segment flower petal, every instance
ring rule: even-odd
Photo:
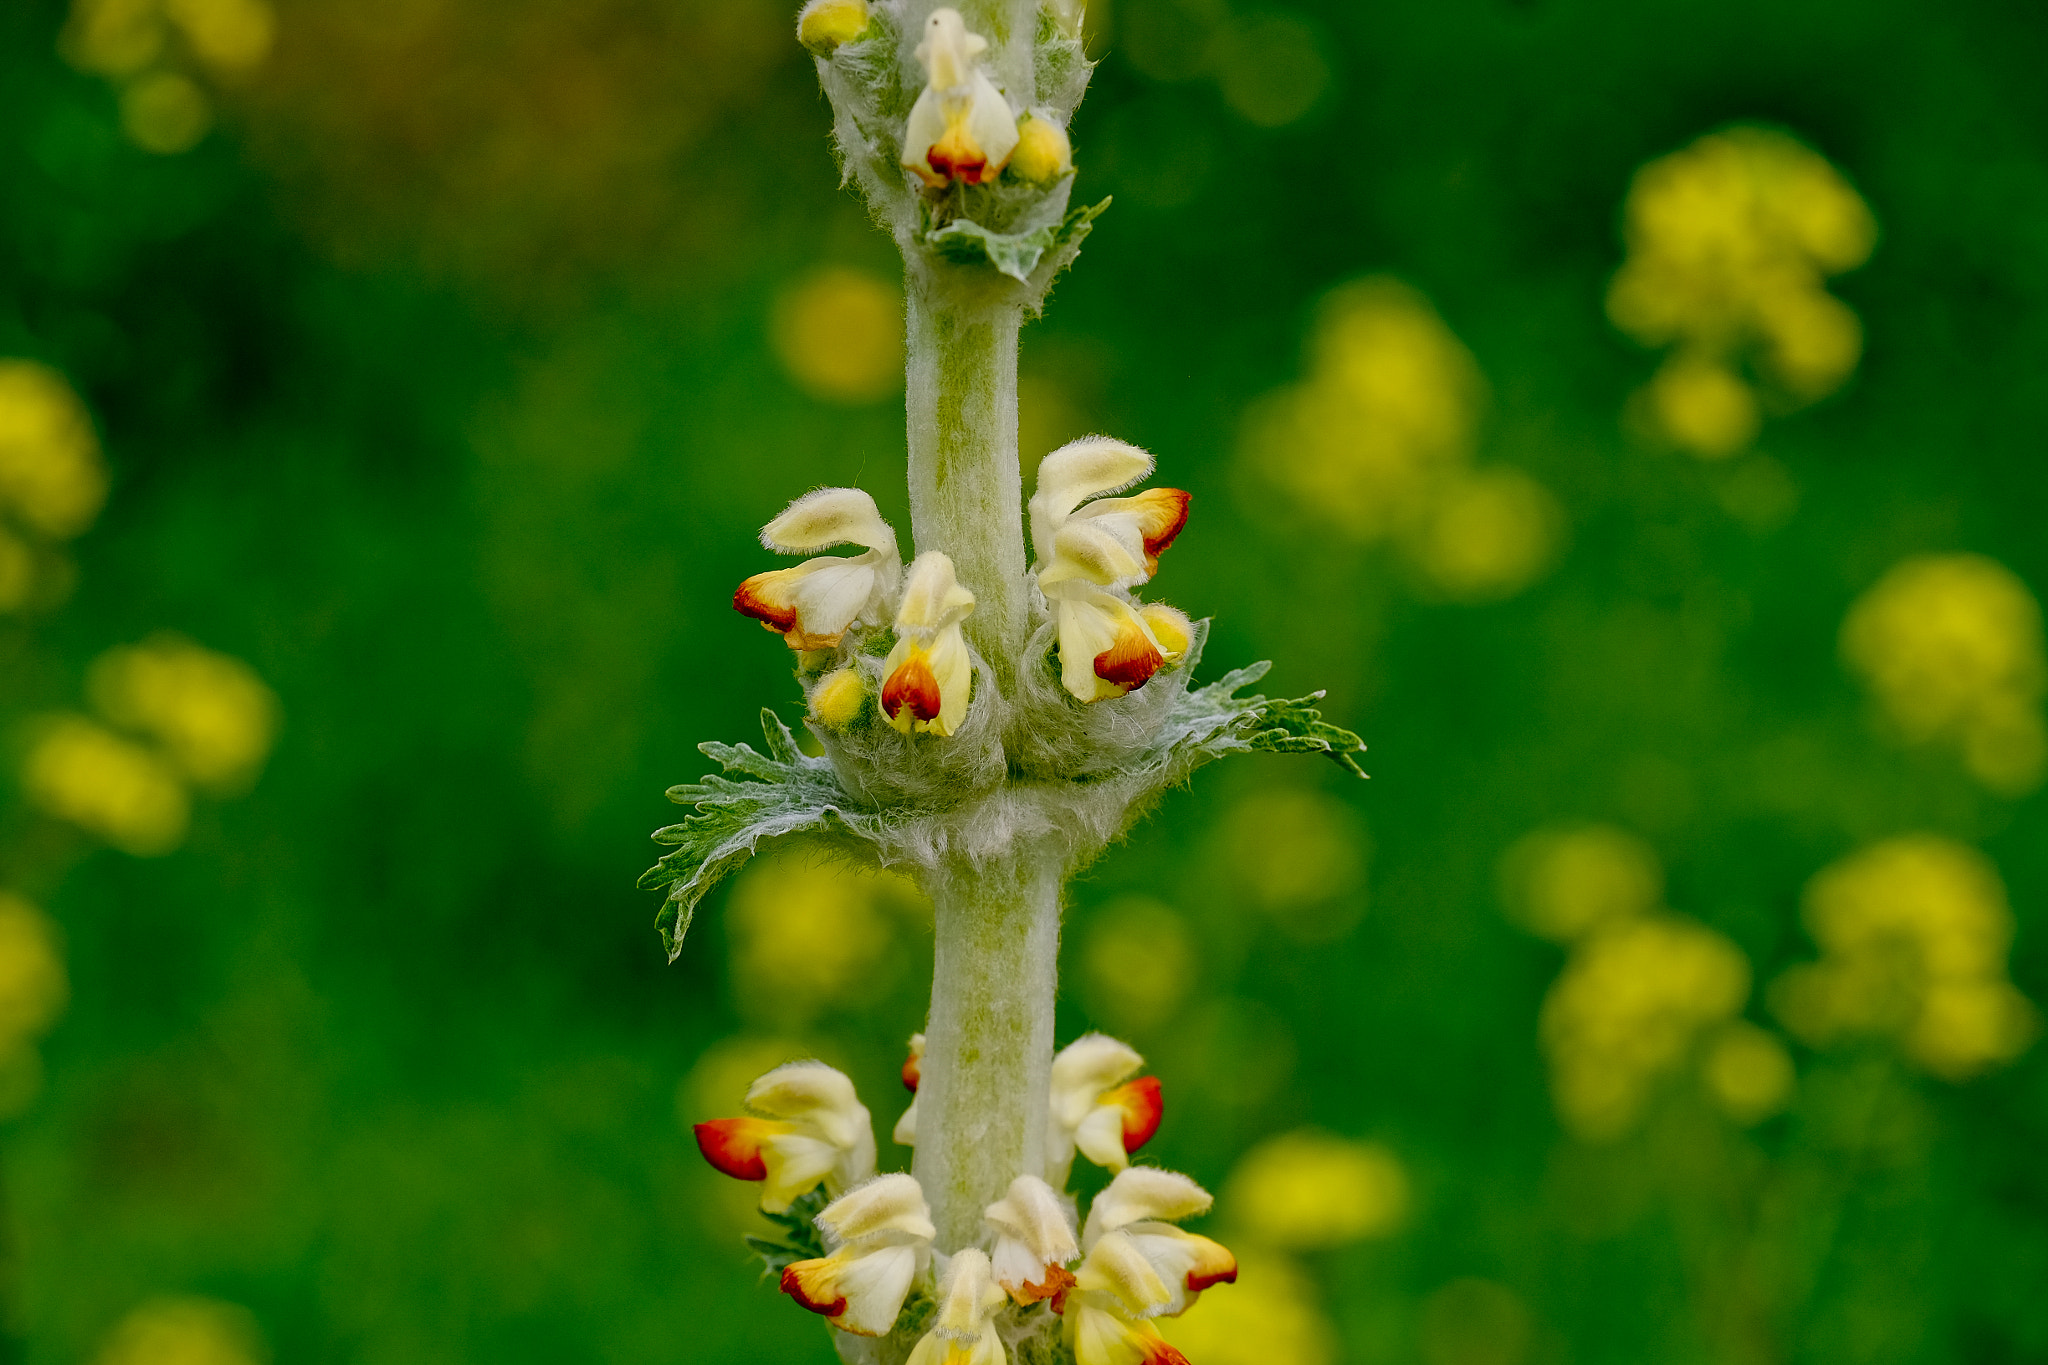
[[[1189,1233],[1165,1223],[1137,1223],[1123,1230],[1171,1291],[1174,1299],[1159,1310],[1162,1315],[1178,1315],[1193,1303],[1201,1291],[1220,1283],[1235,1283],[1238,1265],[1233,1254],[1212,1239]]]
[[[1143,1057],[1127,1044],[1101,1033],[1092,1033],[1075,1040],[1056,1055],[1050,1068],[1053,1117],[1070,1129],[1077,1126],[1106,1090],[1131,1076],[1143,1066]]]
[[[953,561],[941,551],[929,551],[918,556],[910,565],[903,586],[903,594],[896,618],[897,630],[929,634],[958,623],[970,613],[975,603],[975,594],[959,583]]]
[[[764,1181],[768,1174],[763,1153],[763,1144],[770,1136],[787,1131],[789,1125],[762,1119],[745,1117],[701,1122],[693,1125],[693,1132],[701,1152],[709,1164],[722,1173],[738,1179],[753,1181]]]
[[[1135,1154],[1155,1135],[1163,1117],[1163,1099],[1160,1081],[1155,1077],[1141,1077],[1105,1093],[1101,1102],[1118,1110],[1121,1117],[1121,1141],[1126,1154]]]
[[[1069,1205],[1041,1178],[1025,1174],[1012,1181],[1005,1198],[986,1207],[985,1219],[999,1233],[995,1245],[996,1281],[1021,1304],[1055,1296],[1071,1279],[1062,1266],[1080,1255]]]
[[[1189,1365],[1185,1357],[1161,1337],[1149,1322],[1131,1322],[1106,1309],[1092,1305],[1084,1305],[1076,1309],[1070,1336],[1077,1365]]]
[[[920,1248],[904,1244],[886,1244],[868,1250],[848,1246],[824,1258],[792,1263],[783,1272],[780,1287],[805,1308],[827,1317],[834,1326],[856,1335],[881,1336],[893,1326],[919,1268]]]
[[[1089,498],[1119,491],[1147,478],[1154,468],[1154,458],[1139,448],[1106,436],[1087,436],[1047,454],[1039,465],[1034,493],[1029,506],[1035,552],[1040,560],[1050,561],[1053,556],[1053,538],[1075,508]]]
[[[918,1089],[921,1079],[922,1062],[925,1050],[925,1034],[917,1033],[909,1037],[908,1054],[901,1070],[902,1081],[906,1088],[914,1094]]]
[[[841,1146],[853,1144],[857,1130],[870,1122],[865,1108],[860,1104],[852,1081],[843,1073],[820,1061],[797,1061],[780,1066],[758,1078],[747,1091],[746,1102],[749,1109],[772,1118],[801,1121],[817,1125],[827,1140]]]
[[[1116,1310],[1130,1317],[1149,1316],[1176,1302],[1181,1293],[1180,1287],[1167,1282],[1128,1235],[1120,1231],[1107,1234],[1095,1244],[1077,1272],[1075,1290],[1081,1295],[1100,1296],[1111,1301]]]
[[[1179,1173],[1152,1167],[1133,1167],[1121,1173],[1093,1199],[1085,1229],[1084,1244],[1091,1247],[1104,1235],[1141,1222],[1175,1222],[1208,1212],[1214,1198],[1191,1178]]]
[[[968,1247],[954,1254],[947,1263],[938,1287],[936,1312],[932,1324],[933,1330],[960,1340],[971,1341],[979,1337],[993,1312],[1006,1302],[1006,1294],[991,1276],[989,1256],[978,1248]]]
[[[906,638],[899,641],[891,656],[893,666],[885,680],[881,695],[882,711],[896,729],[909,734],[915,722],[932,722],[941,715],[944,699],[929,650]]]
[[[894,1173],[879,1176],[839,1198],[821,1212],[816,1221],[832,1245],[856,1243],[878,1238],[929,1242],[935,1234],[928,1207],[916,1180],[908,1174]]]
[[[761,537],[764,547],[785,554],[804,554],[846,543],[858,544],[891,560],[899,559],[895,532],[880,516],[873,499],[865,491],[853,488],[823,488],[799,497],[762,529]]]

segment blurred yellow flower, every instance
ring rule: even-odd
[[[1533,1329],[1528,1309],[1513,1291],[1493,1281],[1471,1277],[1454,1280],[1436,1289],[1424,1300],[1418,1319],[1418,1342],[1425,1365],[1520,1365],[1528,1358],[1533,1342]]]
[[[2048,650],[2044,650],[2040,608],[2025,584],[2003,565],[1978,555],[1920,555],[1897,564],[1859,598],[1844,621],[1841,637],[1842,658],[1869,690],[1886,722],[1907,742],[1955,745],[1971,775],[1993,791],[2015,796],[2034,790],[2048,773],[2048,727],[2043,723],[2042,700],[2048,693]]]
[[[240,73],[260,65],[268,55],[275,39],[276,17],[266,0],[163,0],[164,12],[179,28],[194,56],[207,67],[225,73]]]
[[[771,339],[776,355],[797,385],[816,398],[852,405],[873,403],[898,392],[903,380],[904,305],[899,286],[864,272],[842,267],[828,267],[794,284],[776,301],[771,320]]]
[[[91,418],[82,402],[59,374],[45,366],[26,360],[0,360],[0,513],[10,513],[27,530],[49,539],[65,540],[80,534],[96,517],[107,493],[107,480]]]
[[[726,911],[734,983],[741,1009],[749,1017],[778,1027],[801,1028],[826,1010],[865,998],[897,934],[890,906],[917,904],[918,894],[906,879],[828,861],[816,850],[796,846],[759,857],[738,881]]]
[[[1090,918],[1079,961],[1081,985],[1091,1014],[1118,1031],[1141,1032],[1168,1021],[1185,1000],[1196,979],[1196,947],[1185,921],[1164,903],[1134,895],[1109,903]]]
[[[1825,279],[1866,261],[1875,241],[1875,224],[1864,202],[1828,162],[1789,135],[1745,126],[1709,135],[1640,169],[1633,181],[1625,210],[1628,257],[1611,284],[1606,306],[1613,324],[1647,346],[1677,346],[1648,390],[1646,410],[1669,440],[1705,459],[1729,456],[1753,441],[1758,423],[1758,400],[1734,368],[1747,358],[1785,400],[1808,403],[1836,390],[1854,369],[1862,349],[1861,326],[1853,312],[1825,291]]]
[[[138,79],[123,91],[120,102],[121,124],[129,139],[144,150],[161,155],[174,155],[194,148],[213,126],[212,104],[205,92],[190,78],[178,72],[158,71]]]
[[[1392,278],[1373,277],[1338,287],[1324,299],[1308,347],[1308,377],[1257,401],[1246,416],[1240,459],[1313,518],[1364,544],[1394,539],[1437,590],[1456,600],[1488,600],[1514,595],[1549,568],[1563,523],[1554,498],[1530,476],[1509,468],[1470,469],[1486,388],[1473,358],[1421,294]]]
[[[1336,1335],[1307,1276],[1289,1260],[1271,1253],[1240,1254],[1238,1280],[1226,1291],[1206,1292],[1180,1317],[1159,1319],[1156,1324],[1174,1347],[1202,1365],[1330,1365],[1337,1357]]]
[[[152,1299],[132,1311],[114,1327],[95,1358],[94,1365],[262,1365],[269,1357],[254,1317],[240,1306],[205,1298],[179,1296]]]
[[[2029,1047],[2041,1029],[2038,1012],[2005,976],[2014,923],[2002,881],[1992,863],[1976,850],[1936,835],[1908,835],[1869,846],[1826,868],[1808,885],[1803,918],[1823,954],[1819,962],[1790,969],[1772,984],[1772,1007],[1795,1034],[1816,1047],[1865,1036],[1892,1038],[1910,1060],[1936,1076],[1959,1081],[2015,1058]]]
[[[1342,801],[1309,789],[1272,788],[1243,797],[1225,813],[1214,843],[1242,897],[1268,914],[1290,935],[1304,941],[1329,941],[1351,930],[1366,907],[1366,869],[1371,843],[1359,815]]]
[[[1383,1146],[1310,1130],[1301,1130],[1265,1139],[1237,1162],[1224,1187],[1223,1206],[1238,1229],[1251,1240],[1276,1249],[1309,1251],[1392,1234],[1406,1222],[1411,1200],[1407,1174],[1396,1156]]]
[[[1537,580],[1550,565],[1564,518],[1556,500],[1542,484],[1513,467],[1499,466],[1449,479],[1408,540],[1408,549],[1416,565],[1438,590],[1457,601],[1487,601],[1512,597]]]
[[[1501,895],[1513,919],[1532,932],[1558,942],[1570,942],[1605,924],[1650,912],[1662,902],[1663,872],[1655,853],[1639,837],[1611,825],[1547,826],[1521,838],[1502,857],[1500,873]]]
[[[60,40],[60,49],[73,66],[110,78],[134,76],[157,60],[165,47],[170,33],[159,0],[73,0],[66,28]]]
[[[71,823],[136,856],[156,856],[173,851],[184,838],[189,820],[189,799],[175,772],[157,754],[82,717],[66,715],[49,719],[31,745],[24,763],[22,782],[26,796],[45,812]]]
[[[0,891],[0,1117],[13,1116],[32,1099],[40,1084],[40,1065],[32,1044],[55,1022],[67,1003],[68,983],[55,928],[37,908],[17,896]]]
[[[89,695],[101,714],[116,724],[154,737],[186,776],[201,787],[221,792],[241,790],[253,781],[270,752],[279,719],[276,697],[246,664],[171,634],[158,634],[139,644],[110,650],[93,663],[88,680]]]
[[[1723,1027],[1709,1047],[1701,1068],[1709,1093],[1728,1116],[1743,1125],[1754,1124],[1784,1110],[1790,1103],[1797,1081],[1794,1065],[1787,1049],[1773,1033],[1739,1019]]]
[[[1685,1065],[1697,1039],[1707,1030],[1737,1015],[1749,995],[1749,963],[1731,941],[1691,920],[1667,914],[1608,922],[1581,941],[1547,995],[1541,1012],[1540,1039],[1550,1065],[1553,1101],[1564,1126],[1585,1141],[1608,1141],[1623,1135],[1640,1117],[1659,1082]]]

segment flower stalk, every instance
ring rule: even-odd
[[[929,1013],[903,1074],[917,1093],[894,1135],[915,1148],[911,1174],[879,1174],[870,1116],[845,1077],[814,1061],[777,1069],[748,1090],[748,1115],[697,1124],[698,1143],[717,1170],[763,1184],[762,1210],[782,1237],[750,1239],[791,1299],[830,1322],[843,1357],[869,1365],[1007,1365],[1012,1358],[1091,1365],[1186,1365],[1154,1325],[1237,1273],[1227,1250],[1173,1224],[1208,1211],[1209,1196],[1186,1177],[1130,1164],[1161,1122],[1163,1088],[1126,1044],[1091,1034],[1054,1053],[1056,971],[1064,882],[1199,765],[1251,749],[1325,753],[1358,775],[1358,736],[1322,721],[1315,700],[1242,695],[1266,664],[1193,688],[1207,625],[1139,594],[1188,519],[1189,493],[1145,484],[1153,456],[1108,436],[1077,440],[1041,461],[1027,509],[1018,457],[1018,333],[1107,205],[1069,207],[1076,172],[1069,124],[1089,77],[1074,0],[981,0],[956,9],[922,0],[811,0],[797,20],[799,40],[816,55],[844,165],[903,250],[907,284],[907,460],[914,555],[906,567],[895,533],[860,489],[814,489],[763,529],[766,549],[811,558],[747,578],[733,601],[792,649],[818,756],[764,711],[765,747],[700,745],[729,772],[669,791],[694,813],[654,837],[671,848],[642,882],[668,891],[660,925],[673,958],[703,894],[769,839],[802,832],[851,858],[911,872],[934,902],[935,968]],[[1079,1231],[1067,1177],[1079,1157],[1118,1173]]]

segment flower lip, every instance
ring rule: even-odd
[[[1104,1094],[1102,1102],[1120,1108],[1123,1116],[1122,1134],[1126,1153],[1135,1155],[1156,1134],[1163,1117],[1163,1097],[1161,1083],[1157,1077],[1146,1076],[1137,1078]]]
[[[921,1072],[925,1046],[925,1036],[922,1032],[911,1036],[909,1043],[909,1051],[901,1070],[901,1077],[905,1088],[915,1094],[921,1082]]]
[[[848,1305],[847,1297],[843,1293],[829,1300],[813,1299],[808,1293],[803,1275],[798,1271],[797,1263],[784,1268],[780,1283],[781,1291],[791,1296],[799,1305],[812,1312],[829,1317],[838,1317],[844,1313]]]
[[[755,1118],[735,1118],[700,1122],[693,1125],[693,1135],[705,1160],[723,1174],[746,1181],[764,1181],[769,1175],[763,1151],[763,1140],[772,1133],[783,1131],[786,1125]]]
[[[882,707],[884,714],[894,719],[906,706],[914,720],[928,722],[940,715],[942,704],[939,683],[930,666],[929,653],[913,650],[909,657],[888,677],[882,692]]]

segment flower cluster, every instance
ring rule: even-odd
[[[1606,306],[1614,324],[1646,345],[1674,348],[1643,396],[1647,414],[1672,442],[1705,459],[1733,455],[1754,439],[1760,420],[1757,393],[1736,367],[1747,356],[1778,399],[1794,404],[1822,398],[1844,383],[1860,357],[1862,338],[1858,317],[1825,288],[1826,277],[1860,266],[1875,245],[1875,225],[1865,203],[1824,158],[1780,132],[1738,127],[1708,136],[1641,169],[1625,206],[1628,258],[1613,280]]]
[[[896,1329],[913,1292],[923,1287],[936,1306],[908,1358],[912,1365],[1004,1365],[1018,1341],[1059,1331],[1077,1365],[1171,1365],[1184,1360],[1159,1334],[1155,1319],[1182,1314],[1204,1290],[1237,1279],[1237,1261],[1223,1245],[1176,1225],[1210,1210],[1211,1196],[1187,1176],[1130,1162],[1158,1128],[1162,1110],[1158,1080],[1135,1076],[1144,1062],[1127,1044],[1091,1033],[1056,1054],[1052,1069],[1046,1170],[1020,1172],[984,1213],[980,1243],[941,1252],[923,1191],[911,1174],[874,1174],[875,1151],[869,1115],[845,1075],[819,1062],[791,1063],[758,1079],[747,1093],[749,1115],[697,1124],[697,1140],[708,1161],[724,1174],[763,1183],[762,1211],[781,1216],[818,1190],[831,1200],[811,1219],[822,1255],[792,1255],[778,1266],[782,1291],[844,1332],[873,1337]],[[1116,1173],[1079,1220],[1076,1197],[1064,1191],[1076,1152]],[[920,1077],[922,1036],[914,1038],[902,1076],[914,1092]],[[900,1141],[915,1141],[915,1099],[896,1130]]]
[[[807,554],[844,545],[860,546],[858,556],[817,555],[795,566],[746,578],[734,595],[735,608],[781,636],[803,659],[812,717],[828,729],[846,729],[863,717],[871,690],[887,723],[902,733],[952,736],[967,718],[976,666],[961,626],[976,605],[946,553],[928,550],[903,569],[895,531],[881,517],[871,496],[856,488],[825,488],[798,498],[761,532],[765,547],[786,554]],[[1029,510],[1038,562],[1034,578],[1055,632],[1062,686],[1086,704],[1124,696],[1187,652],[1194,628],[1184,613],[1160,604],[1140,604],[1131,591],[1149,579],[1186,522],[1190,494],[1176,489],[1152,489],[1127,497],[1111,497],[1149,476],[1155,463],[1148,453],[1110,438],[1089,436],[1044,457]],[[889,642],[876,689],[862,666],[882,640]]]
[[[2044,647],[2040,607],[2024,582],[2007,567],[1981,555],[1917,555],[1895,565],[1858,599],[1845,619],[1840,640],[1843,658],[1868,689],[1887,728],[1906,743],[1951,745],[1972,777],[2002,795],[2020,796],[2036,788],[2048,773],[2048,724],[2041,705],[2048,696],[2048,647]]]
[[[1790,1029],[1811,1044],[1825,1045],[1862,1037],[1891,1037],[1912,1062],[1945,1079],[1962,1080],[2018,1057],[2041,1031],[2038,1012],[2007,978],[2006,959],[2013,933],[2013,917],[2000,876],[1988,859],[1974,849],[1935,835],[1895,837],[1861,850],[1821,871],[1808,887],[1803,918],[1823,953],[1821,961],[1792,968],[1772,984],[1771,1001]]]

